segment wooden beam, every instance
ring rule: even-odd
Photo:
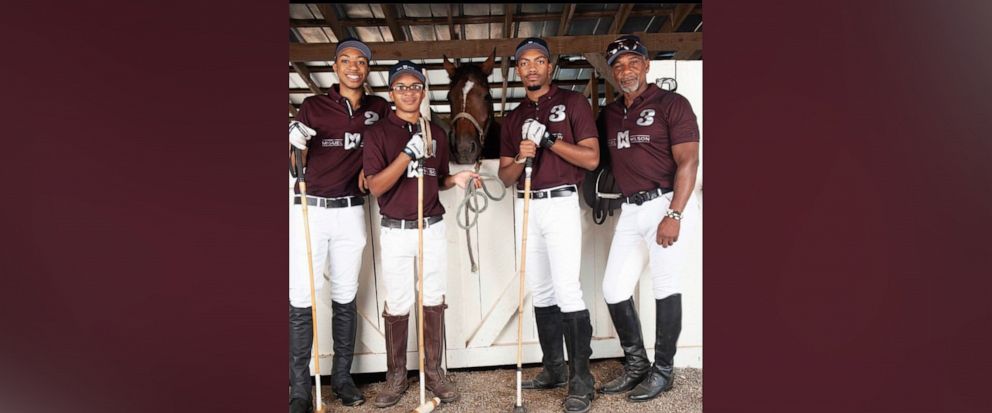
[[[417,59],[436,58],[442,53],[450,57],[473,57],[488,56],[495,46],[497,56],[512,56],[516,46],[522,39],[511,38],[507,39],[492,39],[432,41],[380,42],[369,42],[368,45],[377,59]],[[553,53],[566,54],[602,53],[608,43],[615,39],[615,35],[601,35],[571,36],[554,36],[544,38]],[[635,32],[650,51],[661,50],[702,49],[702,33],[649,33]],[[324,61],[334,53],[334,44],[326,43],[289,43],[289,62]]]
[[[607,63],[606,59],[603,57],[602,52],[583,53],[586,59],[595,69],[598,72],[599,76],[606,80],[608,91],[610,87],[612,87],[619,90],[612,75],[612,71]]]
[[[298,116],[298,111],[296,107],[290,102],[289,107],[289,115],[294,118]]]
[[[449,36],[451,40],[457,40],[458,38],[457,34],[454,28],[453,17],[453,10],[454,4],[449,3],[447,13],[447,24],[449,28]]]
[[[613,102],[615,94],[615,89],[612,82],[607,82],[605,85],[605,102],[607,105]],[[612,76],[609,78],[612,79]]]
[[[307,85],[312,93],[319,95],[323,93],[320,88],[313,80],[310,76],[310,72],[305,65],[299,63],[293,62],[292,65],[296,71]]]
[[[337,41],[338,42],[350,36],[348,32],[341,24],[338,18],[338,15],[335,6],[331,4],[317,4],[318,9],[324,18],[324,22],[329,26]]]
[[[508,83],[509,71],[509,63],[510,59],[507,57],[501,57],[502,90],[501,95],[500,117],[504,115],[506,104]],[[508,3],[504,5],[504,16],[502,31],[502,38],[509,38],[509,34],[512,24],[512,19],[517,6]]]
[[[575,13],[576,5],[575,3],[571,3],[564,6],[563,9],[561,19],[558,27],[557,36],[567,36],[570,25]],[[554,54],[551,64],[555,71],[556,76],[558,69],[557,65],[560,55],[558,54]]]
[[[564,69],[588,69],[593,67],[589,63],[584,60],[580,60],[570,61],[566,60],[559,62],[560,67]],[[306,65],[307,69],[312,73],[329,73],[333,72],[331,66],[315,66]],[[439,70],[443,69],[443,63],[427,63],[420,66],[427,70]],[[383,72],[388,71],[391,65],[376,65],[374,64],[369,66],[371,72]],[[497,56],[497,62],[501,64],[505,63],[510,68],[514,67],[511,56],[505,57]],[[290,65],[289,73],[297,72]]]
[[[398,14],[395,5],[387,3],[379,4],[383,12],[387,25],[389,28],[394,41],[406,41],[407,38],[402,28],[398,22]]]
[[[668,20],[661,26],[660,32],[666,33],[670,33],[674,32],[678,29],[688,16],[692,12],[696,5],[692,4],[680,4],[675,7],[675,9],[670,11]]]
[[[629,3],[625,3],[620,5],[608,31],[609,34],[618,34],[627,20],[633,8],[634,4]]]
[[[397,19],[397,23],[402,26],[433,25],[442,25],[447,24],[447,16],[438,16],[436,17],[405,17]],[[365,27],[388,26],[385,18],[347,18],[349,19],[338,19],[342,27]],[[503,21],[503,16],[497,15],[489,16],[458,16],[453,18],[453,24],[476,24],[499,23]],[[538,22],[559,20],[561,16],[559,13],[525,13],[513,15],[515,22]],[[597,10],[591,11],[575,12],[574,20],[585,20],[614,17],[618,14],[614,10]],[[675,9],[668,7],[659,7],[647,9],[633,10],[628,17],[651,17],[666,14]],[[322,27],[328,25],[324,20],[316,19],[290,19],[289,23],[292,28],[309,27]],[[701,14],[701,9],[689,14]]]
[[[577,79],[573,80],[554,80],[553,83],[562,86],[574,86],[585,85],[588,81],[585,79]],[[289,94],[304,94],[312,92],[307,88],[289,88]],[[377,86],[375,87],[371,87],[371,93],[377,93],[388,92],[389,90],[388,86]],[[434,83],[431,86],[435,91],[450,88],[449,84]],[[523,82],[506,82],[507,88],[513,88],[524,87]]]

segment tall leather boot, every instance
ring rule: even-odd
[[[639,384],[648,374],[650,364],[645,349],[639,320],[632,297],[627,300],[614,304],[608,304],[610,315],[617,332],[621,346],[625,356],[624,371],[620,376],[611,381],[604,384],[600,391],[605,394],[627,392]]]
[[[356,340],[358,318],[356,301],[352,299],[351,303],[343,304],[332,302],[332,332],[334,355],[332,363],[331,382],[332,390],[344,406],[356,406],[364,403],[365,399],[355,384],[350,373],[353,359]]]
[[[445,379],[445,375],[441,368],[444,332],[444,311],[448,306],[443,303],[437,306],[424,306],[423,310],[424,314],[425,388],[429,390],[443,402],[449,403],[458,399],[459,395],[454,385]]]
[[[309,365],[311,354],[313,339],[312,316],[310,307],[298,308],[289,305],[289,375],[291,391],[290,396],[290,413],[313,413],[313,403],[311,392],[312,386]]]
[[[386,384],[376,397],[374,401],[375,406],[380,408],[392,406],[398,402],[408,387],[406,361],[407,339],[409,324],[409,314],[398,316],[389,315],[384,312],[387,363]]]
[[[591,344],[592,328],[588,310],[563,313],[564,335],[569,357],[569,371],[568,394],[564,403],[565,412],[576,413],[583,413],[590,410],[592,401],[595,397],[595,387],[594,378],[589,369],[589,359],[592,354]]]
[[[566,384],[568,378],[564,355],[562,324],[562,313],[557,305],[546,307],[535,307],[535,317],[540,345],[543,355],[542,359],[543,369],[533,380],[523,380],[520,386],[524,389],[550,389],[560,387]]]
[[[655,359],[649,374],[635,389],[628,394],[627,399],[636,402],[646,401],[654,398],[664,391],[671,389],[673,382],[673,364],[677,341],[681,331],[682,310],[681,305],[681,294],[675,294],[660,300],[656,300],[656,330]]]

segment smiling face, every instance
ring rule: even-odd
[[[518,75],[522,80],[525,87],[529,90],[537,90],[546,85],[550,84],[552,69],[548,56],[546,56],[540,51],[535,49],[531,49],[523,52],[516,63],[516,70]]]
[[[360,90],[367,77],[369,70],[368,60],[365,57],[359,50],[352,48],[344,48],[337,56],[334,62],[333,69],[338,75],[341,85],[349,89]]]
[[[415,112],[419,112],[421,103],[425,93],[423,89],[419,90],[414,90],[410,89],[403,91],[396,90],[397,87],[408,87],[414,85],[418,85],[423,86],[423,82],[414,75],[407,73],[403,73],[398,76],[391,85],[390,96],[398,111],[410,113]]]
[[[612,73],[617,83],[625,94],[630,94],[641,90],[647,85],[646,78],[649,67],[649,63],[642,55],[635,53],[624,53],[616,58],[612,66]]]

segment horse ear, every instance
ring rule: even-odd
[[[492,52],[486,61],[482,65],[482,70],[487,76],[491,74],[494,67],[495,61],[495,55],[497,49],[493,48]]]
[[[454,75],[456,68],[454,64],[447,59],[446,55],[442,55],[443,57],[443,65],[445,69],[449,75],[449,79],[450,78]]]

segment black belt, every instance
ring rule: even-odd
[[[338,208],[363,205],[364,203],[364,198],[355,196],[336,198],[328,198],[318,197],[307,195],[307,204],[310,206],[315,206],[323,208]],[[298,205],[301,204],[300,195],[294,195],[293,203]]]
[[[641,191],[633,194],[627,197],[622,198],[624,203],[630,203],[638,205],[638,206],[646,202],[657,198],[672,191],[672,189],[664,188],[658,188],[648,191]]]
[[[381,220],[381,226],[386,228],[407,229],[418,229],[417,220],[409,220],[393,219],[383,216]],[[424,218],[424,227],[425,229],[443,220],[443,216],[435,216]]]
[[[530,195],[531,199],[540,199],[569,196],[576,192],[577,190],[575,186],[570,186],[549,190],[532,190]],[[524,198],[524,191],[518,191],[517,198]]]

